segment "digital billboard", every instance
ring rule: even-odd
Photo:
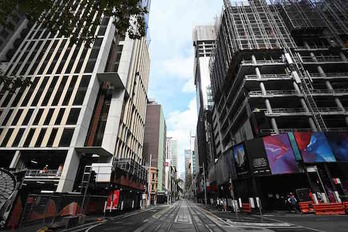
[[[330,132],[325,134],[328,140],[330,146],[338,162],[348,162],[348,133],[338,133]]]
[[[287,134],[280,134],[280,135],[264,137],[263,139],[264,145],[271,170],[272,174],[280,174],[295,173],[299,172],[298,165],[293,152],[290,141]]]
[[[244,175],[248,173],[248,162],[247,157],[243,144],[236,145],[238,146],[233,147],[233,153],[236,169],[237,175]]]
[[[258,138],[260,139],[255,139],[247,141],[245,141],[245,146],[247,154],[250,159],[251,166],[253,171],[254,175],[259,176],[267,175],[271,174],[271,171],[269,166],[268,161],[263,143],[263,138]]]
[[[331,149],[324,133],[320,132],[294,132],[294,134],[296,141],[304,162],[307,163],[331,162],[336,162],[335,156],[334,155]]]

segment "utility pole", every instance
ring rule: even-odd
[[[152,158],[152,154],[150,154],[150,158],[148,172],[148,199],[147,206],[151,205],[150,204],[150,195],[151,197],[150,192],[150,188],[151,172],[151,166]]]
[[[205,204],[207,204],[207,188],[206,181],[205,166],[203,162],[203,170],[204,184],[204,188],[205,200]]]
[[[233,203],[232,203],[234,211],[235,211],[235,213],[237,221],[239,220],[238,215],[237,208],[238,208],[236,204],[235,205],[235,201],[234,188],[232,178],[232,173],[230,173],[230,190]]]

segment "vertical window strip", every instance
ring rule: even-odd
[[[30,144],[33,137],[34,133],[36,129],[37,128],[31,128],[28,133],[26,137],[26,139],[23,145],[23,147],[29,147]]]
[[[56,75],[55,77],[51,78],[53,77],[49,78],[52,79],[52,80],[47,90],[45,91],[46,93],[41,104],[42,106],[46,106],[48,103],[57,84],[58,78]]]
[[[54,94],[54,98],[52,104],[52,106],[57,106],[60,101],[61,97],[62,99],[64,88],[65,90],[65,86],[67,83],[68,77],[66,76],[62,76],[64,77],[60,78],[61,80],[59,84],[58,90],[57,88],[55,95]]]
[[[12,115],[13,109],[10,109],[8,112],[1,125],[4,126],[6,126],[9,120],[11,115]]]
[[[6,147],[8,142],[11,137],[14,130],[15,129],[12,128],[8,129],[8,130],[1,144],[1,147]]]
[[[42,75],[47,72],[49,66],[51,61],[52,61],[56,52],[58,48],[57,45],[62,41],[58,40],[54,40],[52,45],[46,52],[43,59],[41,61],[41,66],[37,75]]]
[[[31,52],[31,53],[28,59],[26,60],[25,65],[22,70],[21,69],[20,75],[27,75],[29,72],[35,60],[35,57],[37,57],[40,51],[40,50],[43,46],[43,41],[38,41],[35,45]]]
[[[53,128],[51,132],[50,136],[46,145],[48,147],[52,147],[57,134],[58,128]]]
[[[24,95],[24,98],[21,104],[21,106],[27,106],[28,103],[38,83],[41,78],[39,77],[35,78],[31,80],[33,82],[30,86],[27,91]]]
[[[23,135],[25,130],[24,128],[20,128],[18,131],[18,132],[11,146],[12,147],[18,147],[19,144]]]
[[[36,147],[40,147],[42,143],[44,136],[46,132],[47,128],[41,128],[40,132],[37,138],[34,146]]]
[[[42,92],[43,94],[44,89],[46,86],[49,79],[49,77],[45,76],[47,77],[44,77],[39,88],[37,88],[35,96],[32,102],[31,101],[31,106],[38,106],[38,103],[41,97],[42,97]]]
[[[59,59],[61,55],[64,50],[65,45],[67,41],[65,38],[64,40],[62,40],[60,44],[57,45],[57,49],[55,51],[55,55],[52,54],[52,57],[50,61],[49,60],[50,65],[46,67],[50,67],[47,70],[46,74],[52,74],[56,66],[57,66],[58,60]]]
[[[18,121],[21,116],[23,112],[23,109],[18,109],[18,110],[14,118],[11,123],[12,126],[17,125]]]
[[[65,106],[66,105],[68,105],[71,95],[76,83],[77,77],[78,76],[73,76],[69,78],[70,80],[70,81],[69,85],[66,85],[66,88],[63,94],[64,97],[65,95],[63,102],[61,104]]]
[[[28,125],[28,123],[29,123],[34,110],[35,109],[29,109],[22,123],[22,125]]]
[[[28,75],[33,75],[35,71],[39,70],[39,67],[38,67],[42,59],[42,58],[47,50],[48,46],[51,44],[51,40],[45,40],[41,46],[37,53],[33,59],[33,61],[28,69],[29,71]]]

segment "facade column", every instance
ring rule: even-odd
[[[276,122],[275,118],[272,117],[271,120],[272,127],[276,134],[279,134],[279,131],[278,126]],[[268,113],[272,113],[273,112],[272,109],[269,99],[265,99],[265,103],[267,110]],[[267,95],[267,91],[263,82],[260,82],[260,88],[263,96],[265,96]],[[261,73],[258,67],[256,67],[255,70],[256,74],[259,79],[261,79]],[[255,56],[253,54],[252,57],[253,64],[257,64],[257,61]]]
[[[346,111],[341,101],[338,97],[335,97],[334,99],[337,106],[337,107],[341,109],[341,111],[346,112]],[[330,82],[330,81],[326,80],[328,81],[325,81],[325,84],[328,90],[333,93],[335,92]],[[318,70],[320,74],[322,77],[326,77],[326,75],[321,66],[318,66]],[[345,120],[345,122],[348,127],[348,118],[346,115]],[[341,54],[345,57],[345,56],[342,52]]]
[[[310,47],[308,43],[306,42],[308,41],[305,41],[303,42],[306,49],[310,49]]]
[[[310,52],[310,55],[312,59],[314,62],[318,62],[318,61],[314,53],[312,52]]]
[[[18,167],[17,166],[21,156],[21,152],[20,151],[16,151],[14,156],[9,167],[10,169],[14,169]]]
[[[309,123],[311,128],[313,132],[317,132],[318,130],[314,122],[312,117],[309,118]]]
[[[56,191],[59,192],[71,192],[73,189],[74,184],[77,172],[80,162],[80,155],[73,149],[69,149],[68,153],[67,151],[67,156],[65,160],[63,171]]]
[[[273,130],[274,130],[275,134],[279,134],[279,131],[275,118],[271,118],[271,122]]]

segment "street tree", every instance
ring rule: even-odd
[[[25,15],[28,20],[39,23],[43,27],[55,34],[59,32],[63,36],[78,44],[85,43],[88,47],[92,44],[96,36],[96,31],[101,22],[102,16],[108,16],[113,18],[113,23],[117,30],[118,35],[123,36],[127,36],[132,39],[139,39],[145,35],[146,27],[144,17],[148,10],[140,4],[139,0],[82,0],[78,1],[72,0],[0,0],[0,25],[4,28],[9,28],[14,29],[12,24],[8,20],[9,17],[14,17],[14,12],[18,11]],[[8,91],[13,92],[19,87],[29,85],[30,81],[22,77],[9,77],[0,72],[0,85],[4,83],[3,91]]]

